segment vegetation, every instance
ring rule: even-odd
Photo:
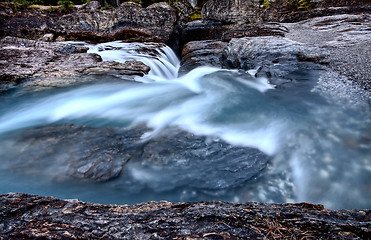
[[[269,9],[270,8],[270,4],[269,0],[264,0],[262,4],[266,9]]]
[[[73,5],[73,2],[70,0],[59,0],[58,3],[58,5],[61,5],[62,9],[62,10],[66,11],[70,11],[68,10],[72,9]]]
[[[309,0],[299,0],[298,3],[298,9],[301,10],[310,10],[312,8],[310,3]]]
[[[287,10],[291,11],[304,10],[311,10],[312,8],[311,3],[310,5],[310,0],[284,0]],[[260,0],[260,5],[261,5],[267,9],[269,9],[271,6],[271,2],[270,4],[269,0]]]

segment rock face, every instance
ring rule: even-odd
[[[103,62],[99,55],[86,53],[88,48],[75,46],[63,43],[51,43],[10,37],[6,37],[0,41],[0,67],[2,70],[0,74],[0,84],[15,84],[27,79],[34,78],[27,85],[47,87],[58,87],[81,83],[84,79],[78,82],[76,77],[91,75],[98,75],[119,76],[124,79],[131,80],[135,76],[142,76],[148,73],[150,68],[145,65],[141,62],[131,61],[123,63],[107,62]],[[93,80],[85,78],[86,81]]]
[[[294,22],[310,18],[329,15],[360,12],[369,12],[370,8],[370,1],[366,0],[356,1],[349,0],[339,1],[311,1],[311,11],[300,11],[298,1],[290,1],[280,0],[268,1],[271,3],[269,9],[260,5],[261,1],[257,0],[210,0],[203,6],[202,13],[202,17],[204,21],[210,21],[226,23],[234,23],[243,22],[252,24],[266,22]]]
[[[116,9],[100,10],[98,2],[91,2],[81,9],[72,13],[63,16],[48,14],[32,13],[27,16],[26,12],[19,16],[15,16],[2,15],[0,19],[2,22],[0,29],[1,36],[14,36],[30,38],[42,37],[46,33],[54,33],[55,37],[59,36],[63,36],[67,39],[78,39],[101,42],[119,39],[129,41],[156,41],[165,42],[169,41],[171,35],[177,19],[177,15],[176,10],[172,8],[166,3],[159,3],[151,5],[147,8],[143,8],[138,4],[130,2],[126,2]]]
[[[290,204],[273,204],[250,202],[242,204],[219,202],[184,203],[156,202],[145,203],[133,206],[103,205],[86,203],[75,200],[61,200],[51,197],[44,197],[15,193],[0,196],[0,232],[3,239],[42,239],[46,238],[61,239],[156,239],[284,239],[289,238],[341,239],[367,239],[371,233],[371,210],[350,210],[334,211],[322,208],[323,206],[306,203]]]
[[[369,92],[371,78],[369,70],[371,56],[370,55],[370,19],[369,14],[344,14],[339,15],[319,17],[295,23],[280,23],[280,29],[286,29],[283,36],[269,36],[234,38],[224,45],[219,42],[205,41],[189,42],[184,48],[181,69],[192,69],[192,64],[196,66],[205,64],[227,68],[248,70],[256,69],[256,76],[268,77],[273,84],[281,87],[296,86],[291,83],[297,82],[301,75],[296,74],[299,69],[316,74],[320,71],[325,72],[333,71],[348,78]]]
[[[138,165],[142,169],[161,169],[166,178],[153,179],[150,185],[155,189],[165,188],[170,189],[185,186],[190,186],[203,189],[224,189],[239,186],[261,172],[265,167],[269,159],[266,155],[259,151],[251,148],[234,147],[222,141],[212,140],[174,129],[164,130],[161,135],[145,141],[141,140],[141,136],[150,130],[141,126],[121,130],[110,128],[94,128],[71,125],[58,125],[37,128],[11,134],[0,141],[4,147],[0,154],[3,163],[9,170],[24,174],[34,174],[48,176],[54,179],[61,180],[71,178],[96,181],[103,181],[117,177],[126,166],[128,161],[133,165]],[[225,166],[227,161],[229,165],[227,170]],[[209,164],[215,165],[209,169]],[[217,178],[224,175],[223,179]]]
[[[226,42],[209,40],[210,41],[193,41],[186,44],[183,49],[182,54],[181,69],[179,70],[180,74],[185,73],[199,66],[204,65],[218,66],[220,65],[222,49],[223,50],[227,44]]]

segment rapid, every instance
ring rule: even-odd
[[[252,201],[277,202],[310,202],[323,204],[328,208],[371,208],[371,124],[370,111],[367,101],[361,100],[356,105],[349,100],[312,90],[316,87],[299,89],[292,92],[278,88],[262,77],[255,77],[254,71],[229,70],[206,66],[196,68],[178,77],[180,62],[170,47],[139,43],[123,43],[118,41],[95,45],[84,44],[90,48],[89,52],[99,54],[103,60],[123,62],[129,60],[141,61],[151,68],[150,73],[131,82],[114,80],[58,90],[50,90],[20,94],[18,90],[0,96],[0,194],[19,191],[36,194],[51,195],[63,198],[77,198],[84,201],[104,203],[129,204],[153,200],[186,201],[221,200],[237,202]],[[165,129],[173,128],[215,140],[219,139],[233,146],[254,148],[269,156],[269,161],[264,170],[253,178],[244,180],[242,173],[236,172],[241,180],[238,185],[216,189],[203,184],[201,178],[199,185],[186,187],[169,183],[184,174],[191,180],[198,171],[187,171],[169,175],[162,169],[144,169],[136,163],[128,162],[123,175],[113,180],[101,183],[77,181],[61,181],[20,173],[13,173],[8,159],[10,149],[15,152],[10,133],[23,131],[27,129],[58,124],[71,124],[95,127],[111,127],[123,129],[143,125],[152,129],[141,136],[141,141],[148,141],[160,135]],[[209,162],[196,164],[200,172],[213,167],[211,158]],[[215,178],[222,180],[225,176],[216,174]],[[227,169],[230,163],[227,159],[224,164]],[[164,188],[157,187],[168,184],[172,187]]]

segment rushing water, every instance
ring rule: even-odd
[[[68,198],[78,198],[85,201],[108,203],[133,203],[154,200],[189,201],[207,200],[289,202],[306,201],[325,204],[328,208],[371,208],[371,196],[371,123],[369,108],[362,98],[355,100],[346,90],[338,89],[339,93],[333,95],[315,86],[320,80],[314,75],[304,71],[296,73],[298,80],[303,82],[304,87],[289,91],[277,88],[269,83],[267,79],[254,77],[253,70],[246,72],[219,69],[214,67],[199,67],[178,78],[179,61],[169,47],[159,48],[155,45],[113,42],[99,45],[90,45],[90,52],[100,54],[105,61],[139,60],[151,67],[150,73],[144,77],[137,77],[135,82],[108,82],[58,91],[52,90],[29,94],[16,92],[0,95],[0,133],[4,138],[0,154],[5,159],[11,149],[16,149],[6,137],[8,133],[24,129],[53,124],[70,123],[98,127],[105,126],[126,127],[144,123],[154,131],[145,134],[141,139],[150,139],[169,127],[176,127],[195,134],[223,140],[235,146],[256,148],[270,156],[271,160],[262,174],[238,187],[210,191],[206,188],[194,187],[184,188],[171,185],[162,170],[144,170],[135,163],[128,163],[121,177],[102,183],[55,181],[37,176],[12,172],[4,161],[0,170],[0,193],[19,191]],[[211,166],[199,164],[200,171]],[[160,188],[168,183],[172,188]],[[196,174],[197,170],[183,173]],[[173,179],[178,176],[169,174]],[[225,168],[230,164],[226,161]]]

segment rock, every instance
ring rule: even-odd
[[[213,21],[225,23],[235,23],[239,22],[252,23],[262,22],[261,16],[263,11],[259,6],[259,0],[241,0],[237,1],[233,0],[210,0],[205,3],[202,9],[202,19],[205,21]]]
[[[0,15],[0,19],[2,23],[0,26],[0,36],[14,36],[26,38],[39,38],[46,33],[53,33],[58,36],[63,36],[67,39],[73,39],[95,41],[99,42],[115,40],[136,41],[150,41],[165,42],[169,41],[174,29],[177,18],[176,10],[171,7],[166,3],[159,3],[143,8],[138,4],[131,2],[125,2],[118,8],[103,10],[99,10],[99,3],[94,1],[86,5],[81,9],[66,15],[47,14],[42,14],[36,11],[22,12],[18,16]]]
[[[152,178],[146,183],[148,187],[157,191],[163,191],[183,188],[190,189],[218,191],[236,188],[242,185],[260,174],[266,166],[270,158],[266,155],[258,150],[246,147],[235,147],[219,139],[209,137],[199,136],[176,129],[170,128],[162,131],[160,135],[152,138],[141,147],[142,151],[135,151],[129,164],[143,172],[155,173],[162,176],[157,178]]]
[[[182,53],[181,68],[179,71],[180,74],[185,73],[199,66],[203,66],[207,65],[214,66],[221,66],[221,54],[223,50],[227,44],[226,42],[209,40],[207,41],[196,41],[188,42],[184,47]]]
[[[219,22],[205,22],[196,21],[186,24],[182,34],[182,43],[185,44],[191,41],[210,40],[230,41],[233,38],[247,37],[264,36],[284,36],[287,29],[281,25],[277,23],[246,24],[245,23],[231,24],[223,24]]]
[[[64,37],[63,36],[59,36],[54,40],[57,42],[61,42],[66,41]]]
[[[144,203],[132,206],[122,205],[105,205],[86,203],[75,200],[62,200],[52,197],[44,197],[19,193],[11,193],[0,196],[0,230],[2,237],[8,239],[31,238],[74,239],[72,238],[87,239],[97,238],[106,239],[248,239],[264,239],[268,238],[277,239],[295,238],[336,239],[367,239],[371,232],[371,210],[343,210],[337,211],[324,209],[322,205],[317,205],[308,203],[286,204],[278,204],[249,202],[241,204],[223,202],[173,203],[163,201]]]
[[[369,12],[371,7],[370,2],[366,0],[356,1],[349,0],[339,1],[311,1],[312,5],[311,4],[312,9],[304,11],[300,11],[298,7],[297,1],[292,1],[280,0],[270,1],[270,7],[266,8],[260,5],[260,0],[208,0],[202,9],[202,19],[205,21],[221,22],[226,24],[237,23],[247,23],[252,24],[266,22],[295,22],[315,17],[339,14]]]
[[[139,169],[148,173],[153,172],[162,176],[146,182],[136,179],[130,179],[129,175],[122,176],[126,182],[131,181],[133,186],[140,188],[142,183],[157,191],[184,188],[193,188],[207,190],[221,190],[240,186],[260,173],[265,167],[269,159],[266,155],[259,151],[251,148],[235,147],[222,141],[194,135],[177,129],[166,129],[159,135],[146,140],[141,138],[151,130],[143,126],[135,126],[130,128],[120,129],[106,127],[98,128],[70,125],[57,125],[36,128],[17,132],[2,136],[1,143],[3,147],[0,151],[0,156],[3,162],[3,166],[11,171],[23,174],[35,174],[41,177],[50,177],[61,181],[72,178],[76,179],[98,181],[105,181],[119,176],[122,170],[128,171],[133,168]],[[208,167],[213,164],[213,168]]]
[[[366,90],[371,91],[371,85],[370,81],[371,77],[370,64],[371,54],[371,30],[371,18],[369,14],[345,14],[339,15],[320,17],[295,23],[289,23],[283,24],[290,30],[286,33],[286,37],[293,40],[304,44],[318,47],[328,52],[327,57],[329,64],[332,69],[356,83]]]
[[[17,172],[23,174],[35,174],[41,177],[49,176],[60,181],[70,178],[95,181],[105,181],[119,176],[124,166],[130,157],[125,144],[130,145],[129,142],[122,141],[121,137],[115,134],[113,130],[109,128],[93,128],[71,125],[61,125],[59,126],[51,126],[26,130],[20,133],[15,133],[7,136],[6,140],[2,140],[4,147],[7,146],[7,152],[0,151],[4,164],[8,165],[10,171]]]
[[[54,34],[48,33],[49,34],[45,34],[40,40],[47,42],[52,42],[54,38]]]
[[[76,78],[79,77],[89,75],[105,74],[111,76],[119,77],[126,80],[133,80],[134,76],[142,76],[148,73],[150,68],[141,62],[132,61],[121,63],[112,63],[102,62],[100,55],[85,53],[89,49],[85,47],[78,47],[64,43],[50,43],[39,41],[29,40],[11,37],[6,37],[0,41],[0,60],[4,61],[0,66],[2,70],[0,74],[0,84],[7,83],[18,83],[22,81],[29,80],[26,85],[28,86],[51,87],[59,87],[77,84],[86,81],[95,81],[98,79],[86,78]]]

